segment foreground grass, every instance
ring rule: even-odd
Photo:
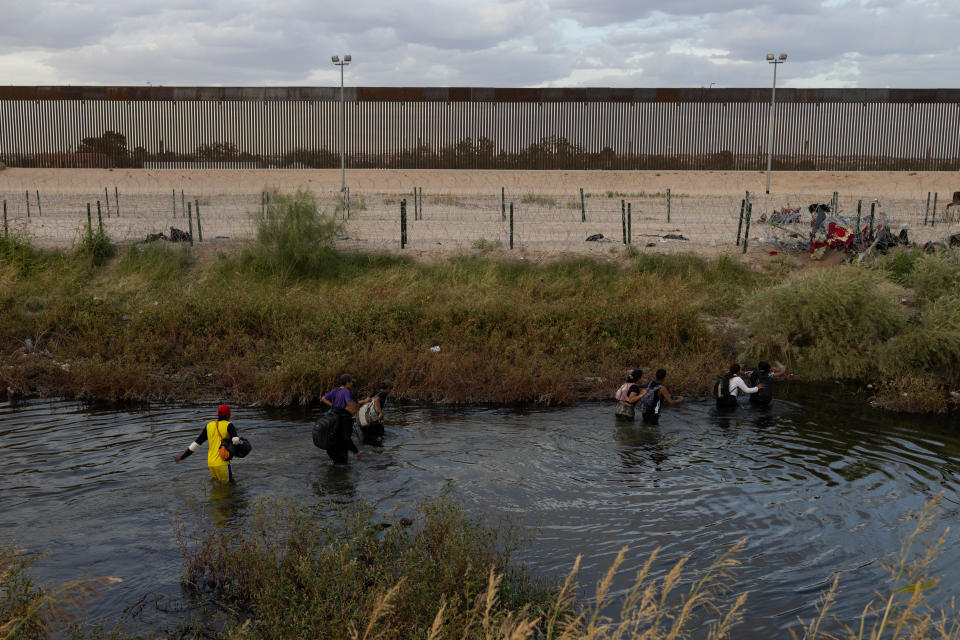
[[[384,525],[367,505],[354,505],[334,519],[320,511],[276,501],[260,501],[241,531],[220,529],[178,534],[185,559],[182,585],[202,604],[206,613],[197,620],[181,622],[178,637],[249,639],[350,638],[502,640],[663,640],[736,638],[750,594],[732,589],[745,540],[717,553],[712,563],[700,572],[688,568],[689,555],[665,571],[653,570],[659,553],[655,551],[635,574],[632,588],[617,596],[612,593],[613,582],[628,553],[625,547],[592,590],[583,591],[577,581],[580,558],[563,583],[539,583],[509,560],[516,537],[508,529],[492,527],[468,517],[462,507],[444,498],[420,505],[412,520]],[[791,634],[794,638],[942,640],[960,638],[960,619],[956,612],[939,611],[930,605],[939,583],[934,566],[947,532],[931,539],[940,498],[934,498],[909,519],[912,525],[898,552],[884,562],[890,577],[869,601],[849,606],[837,580],[821,596],[817,613]],[[119,625],[107,631],[75,624],[73,615],[104,581],[87,581],[47,587],[34,586],[17,550],[0,547],[0,640],[59,637],[68,630],[74,638],[127,637]],[[839,605],[856,614],[846,619],[835,615]]]

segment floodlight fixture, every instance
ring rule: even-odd
[[[344,91],[344,67],[352,61],[352,56],[348,54],[344,54],[342,63],[340,57],[335,55],[331,57],[333,64],[340,67],[341,73],[340,93],[341,111],[341,193],[346,193],[345,178],[345,114]]]
[[[777,65],[782,64],[787,60],[787,53],[780,53],[776,59],[773,53],[769,53],[765,55],[768,63],[772,64],[774,69],[770,108],[769,114],[768,143],[768,157],[766,183],[766,194],[770,193],[771,170],[772,164],[773,121],[773,115],[775,102],[776,88]]]

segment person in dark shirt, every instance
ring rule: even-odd
[[[640,403],[642,414],[642,419],[644,423],[654,425],[658,424],[661,410],[664,403],[671,405],[679,404],[683,401],[683,397],[678,395],[676,396],[671,395],[664,383],[667,373],[665,369],[658,369],[655,375],[655,379],[649,383],[645,395]]]
[[[352,440],[353,424],[353,416],[357,413],[358,404],[352,397],[350,389],[353,384],[353,377],[349,374],[342,374],[339,380],[339,386],[329,392],[321,399],[321,403],[331,406],[337,418],[337,423],[335,433],[326,451],[335,464],[347,464],[349,459],[348,452],[354,452],[356,459],[359,459],[359,450]]]
[[[361,406],[360,411],[362,416],[367,416],[362,420],[358,420],[361,424],[361,428],[364,443],[382,446],[384,434],[383,411],[389,394],[393,391],[394,386],[391,380],[384,380],[379,386],[377,392],[368,405]]]
[[[749,378],[751,386],[761,387],[757,393],[750,395],[749,401],[752,405],[763,406],[769,405],[773,398],[773,383],[775,378],[781,377],[787,374],[787,368],[781,365],[773,370],[769,362],[765,361],[760,361],[756,370],[749,373]]]

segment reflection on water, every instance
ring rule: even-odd
[[[91,604],[93,616],[114,619],[134,603],[179,599],[181,558],[172,533],[175,522],[209,522],[216,527],[241,526],[257,498],[284,497],[303,503],[346,504],[364,498],[389,518],[408,514],[417,500],[450,490],[476,513],[495,519],[509,517],[531,528],[533,542],[521,559],[543,576],[564,577],[578,554],[584,554],[582,585],[593,585],[623,545],[631,547],[614,587],[623,592],[653,548],[664,548],[654,570],[662,573],[688,553],[693,567],[704,567],[718,551],[744,537],[749,539],[735,587],[751,591],[747,620],[738,637],[775,637],[812,611],[818,594],[840,570],[845,599],[838,611],[855,616],[885,574],[873,559],[897,548],[905,513],[944,491],[944,525],[957,525],[959,449],[955,420],[903,418],[873,411],[841,389],[791,389],[791,397],[762,410],[748,406],[720,415],[706,399],[666,408],[659,425],[617,422],[608,403],[538,410],[468,408],[402,407],[392,409],[384,448],[363,447],[360,461],[338,468],[310,442],[310,412],[237,410],[233,418],[239,429],[257,444],[251,456],[234,464],[235,486],[212,483],[202,455],[171,463],[209,418],[210,407],[162,407],[139,411],[98,411],[76,403],[32,401],[15,406],[0,403],[0,541],[16,541],[33,552],[50,552],[36,567],[40,581],[69,579],[92,574],[121,576],[125,581]],[[943,561],[945,596],[959,595],[960,550],[949,544]],[[144,625],[176,618],[175,611],[141,616]]]

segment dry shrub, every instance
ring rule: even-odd
[[[935,383],[928,379],[911,376],[902,376],[893,380],[882,383],[877,392],[870,400],[872,406],[902,413],[946,413],[949,408],[949,401],[948,394]]]
[[[659,551],[655,551],[636,575],[632,589],[621,598],[611,595],[613,580],[626,558],[627,548],[622,549],[585,607],[577,602],[579,558],[562,585],[539,586],[509,565],[510,533],[469,520],[461,508],[443,500],[422,505],[411,527],[381,527],[372,518],[373,512],[362,504],[356,512],[320,522],[305,510],[278,502],[261,502],[245,534],[217,532],[189,539],[181,534],[187,562],[185,579],[197,592],[218,599],[222,610],[233,611],[234,624],[227,637],[244,638],[334,637],[367,638],[443,638],[523,640],[531,638],[613,640],[703,637],[727,638],[741,617],[747,594],[731,596],[730,583],[744,540],[721,553],[709,567],[697,573],[687,569],[688,557],[681,559],[660,579],[651,574]]]
[[[856,379],[875,370],[876,355],[879,345],[902,330],[906,325],[908,317],[898,301],[883,292],[881,275],[866,269],[845,266],[801,276],[757,292],[747,299],[743,307],[742,316],[751,333],[744,356],[750,359],[781,360],[790,364],[795,371],[815,379],[820,378]]]
[[[57,637],[56,633],[70,627],[77,613],[84,611],[85,601],[97,595],[101,587],[122,581],[118,578],[105,577],[73,581],[47,587],[38,587],[29,575],[29,568],[38,558],[24,558],[22,549],[11,546],[0,546],[0,640],[39,639]]]
[[[948,295],[927,302],[919,316],[900,333],[878,348],[877,353],[879,368],[888,375],[897,376],[906,373],[914,378],[926,380],[930,384],[937,382],[949,385],[956,385],[960,378],[960,295]]]
[[[921,254],[915,261],[909,281],[920,299],[932,301],[944,296],[960,294],[960,252],[943,251],[932,254]]]

